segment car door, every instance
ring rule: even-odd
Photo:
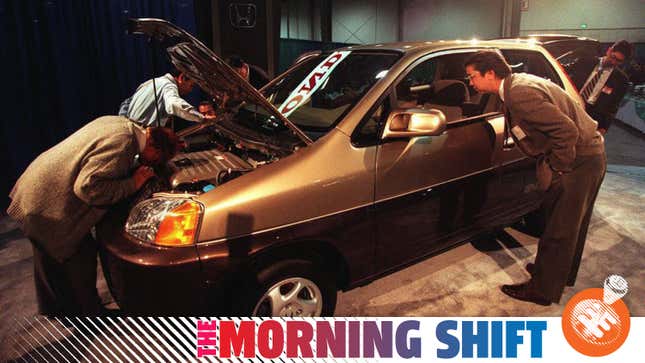
[[[484,114],[486,99],[470,100],[470,91],[464,81],[463,60],[475,50],[463,50],[437,53],[420,59],[395,82],[390,99],[390,107],[399,109],[420,108],[441,110],[445,115],[448,123],[446,131],[440,136],[405,139],[383,140],[378,146],[376,166],[374,215],[377,228],[377,256],[383,268],[393,267],[438,250],[485,227],[486,218],[495,202],[491,197],[497,184],[493,167],[494,156],[499,148],[496,127],[488,118],[494,113]]]

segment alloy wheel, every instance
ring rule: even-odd
[[[294,317],[310,317],[321,316],[323,305],[323,301],[322,294],[318,286],[312,281],[308,279],[299,277],[285,279],[278,282],[271,286],[260,299],[253,310],[253,316],[271,316]]]

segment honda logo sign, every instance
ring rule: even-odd
[[[248,3],[233,3],[229,5],[229,17],[231,24],[234,28],[254,28],[256,25],[256,5]]]

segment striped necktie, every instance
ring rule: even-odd
[[[593,91],[603,72],[602,70],[595,69],[595,73],[580,93],[581,96],[585,102],[587,102]]]

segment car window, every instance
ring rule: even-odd
[[[355,133],[352,136],[352,142],[355,146],[360,147],[372,146],[377,144],[390,109],[390,101],[389,96],[385,96],[378,104],[358,126]]]
[[[317,69],[326,62],[330,54],[328,53],[305,60],[301,66],[293,70],[284,76],[271,87],[263,90],[265,97],[280,110],[303,89],[312,89],[288,115],[288,119],[305,132],[314,140],[329,131],[365,94],[379,79],[383,78],[392,65],[399,59],[401,53],[353,52],[345,51],[341,60],[322,77]]]
[[[406,74],[399,82],[396,87],[396,107],[403,109],[412,108],[436,109],[443,112],[448,122],[454,121],[482,114],[488,98],[477,94],[473,88],[469,87],[465,79],[466,75],[463,62],[475,51],[449,54],[431,58],[417,65]]]
[[[580,47],[582,48],[573,49],[566,52],[561,55],[557,58],[556,58],[565,69],[567,69],[581,59],[593,57],[597,57],[597,52],[594,51],[594,48],[588,47]]]
[[[548,79],[563,88],[563,84],[556,72],[546,58],[540,52],[527,50],[502,50],[502,53],[511,67],[513,73],[529,73],[544,78]]]
[[[432,61],[433,60],[424,62],[413,68],[397,86],[397,93],[398,99],[409,101],[415,96],[423,95],[425,90],[429,89],[435,77],[436,69],[436,62]]]
[[[544,47],[553,57],[557,59],[562,56],[573,52],[586,56],[599,56],[599,43],[594,41],[585,41],[575,40],[573,41],[564,41],[545,44]]]

